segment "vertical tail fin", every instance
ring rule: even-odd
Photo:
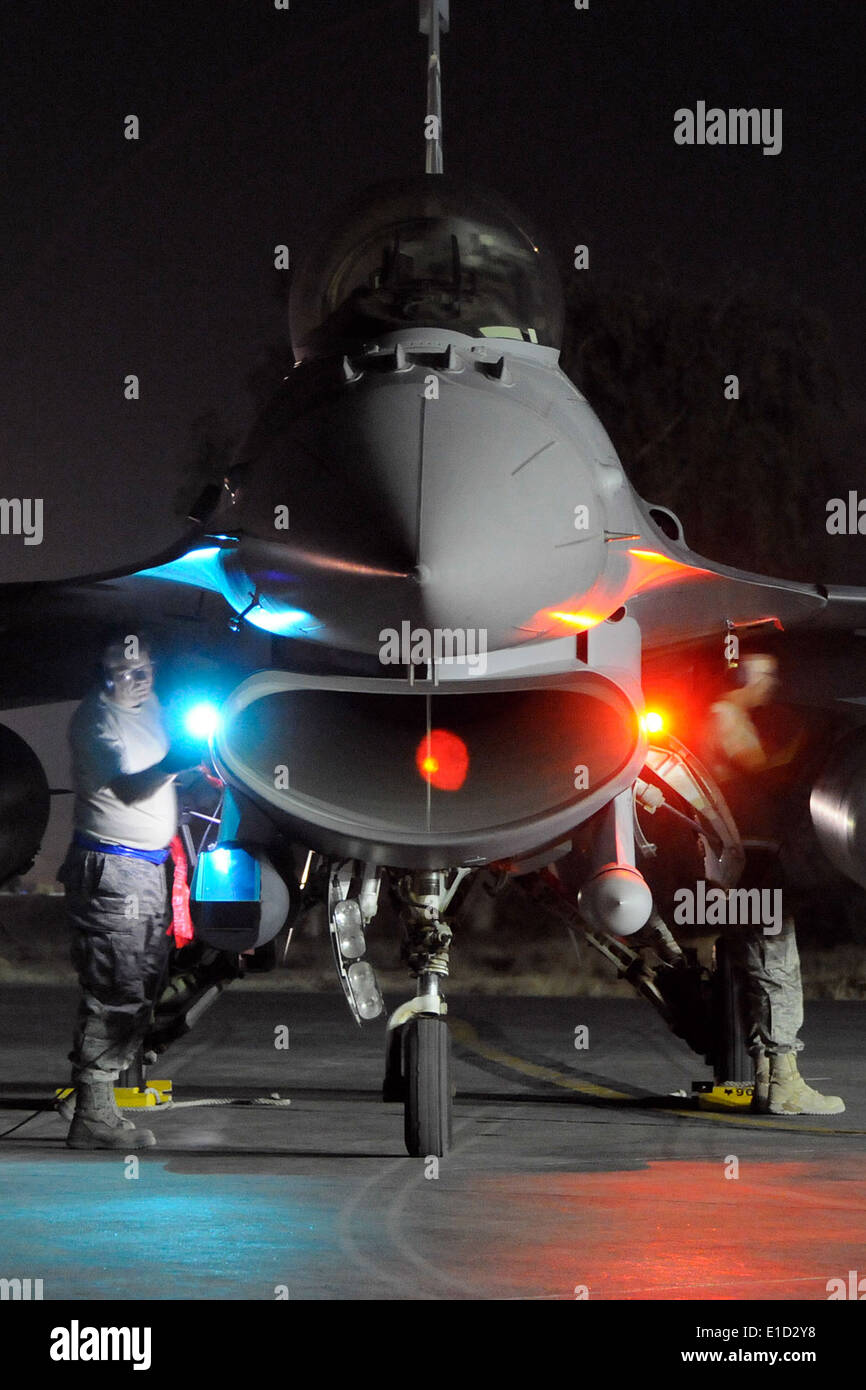
[[[441,69],[440,50],[440,34],[448,32],[450,25],[450,0],[420,0],[419,30],[428,36],[427,124],[425,131],[427,145],[426,156],[426,173],[441,174],[443,170]]]

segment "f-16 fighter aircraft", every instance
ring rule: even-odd
[[[666,807],[692,833],[708,884],[734,889],[744,862],[741,842],[720,790],[687,748],[647,727],[642,665],[670,666],[690,647],[722,653],[731,638],[772,631],[848,632],[866,624],[864,591],[775,580],[704,560],[689,550],[676,516],[637,497],[600,422],[558,363],[564,307],[554,269],[523,217],[493,194],[456,183],[444,173],[439,41],[449,25],[449,0],[422,0],[420,26],[429,44],[425,173],[376,187],[355,198],[313,244],[293,278],[289,320],[296,365],[250,433],[216,496],[204,495],[184,547],[128,577],[94,578],[87,600],[153,614],[180,592],[206,605],[187,617],[220,626],[237,676],[222,702],[210,752],[222,789],[217,828],[209,829],[195,867],[191,898],[200,942],[228,956],[268,946],[305,890],[326,898],[337,971],[356,1019],[378,1018],[384,1007],[366,952],[366,935],[386,891],[400,906],[415,993],[388,1018],[385,1096],[403,1102],[408,1153],[441,1154],[449,1143],[451,1098],[446,996],[454,905],[478,871],[516,876],[627,971],[723,1078],[732,1079],[730,1010],[708,1029],[696,996],[667,995],[627,943],[649,920],[654,901],[636,852],[647,836],[636,816]],[[815,823],[826,851],[839,868],[866,884],[866,748],[856,728],[823,771]],[[37,846],[47,806],[40,770],[11,737],[5,753],[3,877],[21,867]],[[76,609],[86,595],[79,584],[6,589],[7,631]],[[22,657],[7,653],[7,702],[36,693],[15,684]],[[234,639],[226,633],[225,604],[233,611]]]

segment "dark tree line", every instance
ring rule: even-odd
[[[715,297],[686,290],[657,273],[630,287],[598,285],[587,273],[577,273],[569,293],[562,365],[590,402],[610,434],[633,486],[645,499],[670,506],[682,519],[688,544],[698,552],[734,565],[801,579],[819,578],[825,535],[826,501],[833,493],[832,474],[842,389],[828,324],[812,310],[752,285],[733,286]],[[725,382],[732,374],[738,378],[739,399],[725,399]]]

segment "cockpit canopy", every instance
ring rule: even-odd
[[[557,273],[518,214],[495,195],[468,188],[445,176],[426,175],[376,186],[351,201],[302,262],[294,276],[290,300],[290,333],[297,360],[316,357],[402,329],[417,327],[449,329],[472,336],[517,338],[559,348],[564,312]]]

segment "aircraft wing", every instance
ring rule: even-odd
[[[144,627],[152,638],[161,664],[185,669],[215,682],[215,688],[226,689],[269,660],[270,637],[243,623],[237,634],[229,629],[230,612],[222,596],[206,588],[167,581],[160,582],[135,575],[86,583],[7,585],[0,588],[0,708],[13,708],[82,698],[93,681],[94,666],[107,630]]]
[[[645,651],[701,642],[717,637],[721,643],[728,629],[737,630],[741,636],[750,629],[833,631],[866,629],[866,588],[794,581],[746,572],[697,555],[681,541],[673,541],[652,521],[651,508],[636,497],[639,536],[616,543],[623,553],[619,563],[626,566],[625,588],[629,613],[640,623]]]

